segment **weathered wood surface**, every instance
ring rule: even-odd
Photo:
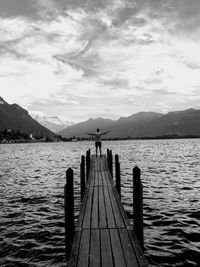
[[[142,251],[129,223],[128,219],[121,204],[119,195],[113,184],[113,180],[109,171],[107,162],[105,156],[101,157],[92,156],[90,166],[89,175],[78,221],[76,226],[74,240],[71,253],[71,256],[67,266],[72,267],[93,267],[130,267],[147,266]]]

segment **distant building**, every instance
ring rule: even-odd
[[[30,139],[34,140],[33,134],[30,134],[29,137]]]

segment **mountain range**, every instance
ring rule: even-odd
[[[55,133],[59,132],[73,125],[74,123],[69,121],[65,122],[62,121],[59,117],[55,116],[43,116],[36,114],[30,113],[30,114],[34,120],[35,120],[45,127],[46,128],[50,130]]]
[[[180,136],[193,135],[200,136],[200,110],[190,109],[185,110],[181,111],[170,112],[166,114],[151,112],[140,112],[132,115],[128,117],[122,117],[115,121],[108,119],[99,118],[95,119],[90,119],[84,122],[79,123],[67,128],[59,133],[61,136],[68,138],[73,136],[80,137],[86,137],[88,132],[93,134],[98,127],[102,132],[107,131],[111,131],[104,137],[113,138],[125,138],[129,137],[133,138],[140,137],[151,137],[171,135],[176,135]]]
[[[16,104],[8,104],[1,96],[0,98],[0,131],[7,129],[19,130],[19,131],[24,133],[31,134],[34,136],[40,136],[51,137],[56,135],[53,132],[41,125],[29,115],[28,111],[24,109],[20,106]]]
[[[57,133],[64,137],[69,138],[74,136],[79,137],[88,137],[87,133],[94,133],[98,127],[102,132],[107,131],[111,131],[104,137],[113,138],[125,138],[129,137],[132,138],[153,137],[171,135],[185,136],[189,135],[200,136],[200,110],[192,109],[170,112],[166,114],[151,112],[140,112],[127,117],[122,117],[117,120],[115,120],[100,118],[92,119],[69,126],[71,123],[68,124],[63,122],[57,117],[38,117],[32,118],[28,112],[28,111],[16,104],[8,104],[4,99],[0,97],[0,131],[7,129],[12,129],[29,134],[48,137],[55,136],[54,132],[61,131]],[[65,129],[60,131],[59,130],[65,128]]]

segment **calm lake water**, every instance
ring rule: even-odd
[[[0,266],[65,266],[64,221],[63,190],[65,182],[65,172],[68,167],[72,167],[75,172],[75,194],[76,216],[78,215],[80,203],[79,175],[80,156],[90,147],[94,153],[93,142],[79,142],[75,143],[46,143],[24,144],[0,144]],[[171,266],[200,266],[200,153],[200,139],[185,140],[153,140],[131,141],[121,141],[103,142],[104,153],[107,148],[112,149],[114,154],[118,153],[120,157],[122,177],[122,200],[131,222],[132,220],[132,168],[136,165],[140,166],[144,188],[144,216],[145,254],[150,266]]]

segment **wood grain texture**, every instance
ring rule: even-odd
[[[89,175],[81,207],[80,215],[78,219],[71,255],[68,266],[73,267],[77,266],[82,267],[136,267],[147,266],[144,256],[137,240],[128,220],[119,196],[114,185],[113,180],[109,171],[107,161],[105,156],[99,157],[92,155],[91,158]]]

